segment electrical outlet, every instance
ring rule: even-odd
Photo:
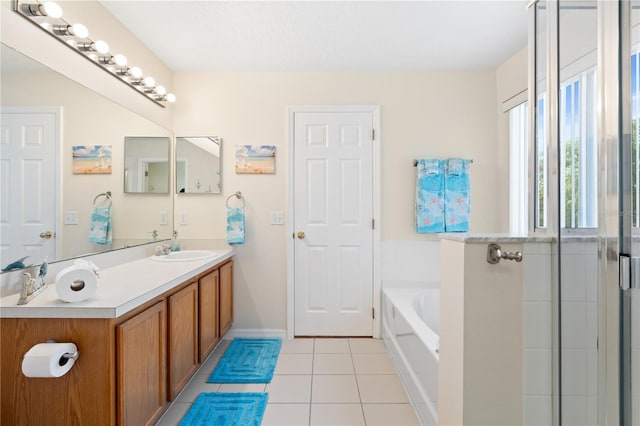
[[[281,211],[272,211],[271,214],[271,224],[274,225],[284,225],[284,213]]]
[[[65,211],[64,214],[64,221],[65,225],[78,225],[78,212],[76,211]]]
[[[188,214],[184,212],[181,212],[179,216],[180,216],[180,225],[187,225],[188,223]]]

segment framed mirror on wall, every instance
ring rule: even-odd
[[[124,193],[169,193],[170,177],[169,157],[170,153],[170,138],[166,137],[124,137],[125,150],[124,165]]]
[[[218,194],[222,192],[221,181],[221,138],[217,136],[195,137],[187,137],[182,136],[176,137],[175,160],[176,192],[179,194],[184,193],[188,194],[201,193]]]

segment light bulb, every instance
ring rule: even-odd
[[[157,95],[164,96],[166,93],[166,88],[163,86],[160,85],[155,88],[155,92]]]
[[[73,35],[80,38],[87,38],[89,34],[87,27],[82,24],[78,23],[76,23],[72,27],[71,26]]]
[[[176,100],[176,96],[174,94],[170,93],[168,94],[167,94],[166,98],[169,103],[174,103]]]
[[[144,81],[143,82],[146,87],[152,87],[155,85],[155,81],[152,77],[148,76],[144,79]]]
[[[63,13],[61,7],[57,4],[53,2],[46,2],[41,6],[44,10],[45,15],[55,19],[61,18]]]
[[[98,40],[93,43],[95,50],[100,53],[104,54],[108,53],[109,49],[109,47],[107,43],[101,40]]]
[[[115,64],[121,67],[123,67],[127,65],[127,59],[124,55],[118,54],[113,57],[113,62],[114,60]]]
[[[143,73],[142,74],[142,70],[138,67],[134,66],[135,67],[131,67],[129,70],[130,75],[134,78],[141,78]]]

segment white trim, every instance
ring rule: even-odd
[[[56,235],[54,248],[55,252],[54,254],[56,262],[62,254],[62,246],[64,237],[61,232],[63,228],[62,219],[62,183],[61,179],[62,173],[62,162],[63,122],[63,108],[60,106],[39,106],[35,107],[21,106],[17,107],[5,106],[1,106],[0,111],[4,113],[9,113],[18,114],[22,113],[29,114],[54,114],[56,127],[54,131],[55,139],[54,158],[55,186],[54,190],[56,195],[55,199],[54,216],[54,225],[55,229],[53,231]]]
[[[287,241],[287,327],[286,334],[289,339],[294,338],[294,240],[288,236],[294,234],[294,177],[293,173],[294,167],[294,114],[302,112],[329,112],[333,113],[346,112],[362,112],[373,113],[373,127],[375,134],[373,153],[373,214],[375,221],[375,227],[373,231],[373,288],[372,303],[377,317],[373,320],[372,338],[381,338],[381,310],[380,251],[381,227],[381,136],[380,107],[375,105],[353,105],[347,106],[319,105],[317,106],[296,106],[288,107],[287,114],[288,139],[287,146],[288,157],[287,161]]]
[[[275,338],[286,339],[287,335],[286,330],[280,329],[240,329],[232,327],[223,337],[223,339],[246,338]]]
[[[502,112],[505,113],[518,106],[528,101],[528,90],[525,89],[517,94],[502,102]]]

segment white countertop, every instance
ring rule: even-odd
[[[54,284],[48,285],[46,289],[27,304],[18,306],[19,293],[0,298],[0,318],[117,318],[203,272],[232,257],[234,253],[233,249],[226,249],[218,256],[210,259],[174,262],[161,262],[145,258],[101,270],[97,297],[81,302],[67,303],[59,299]]]
[[[469,243],[492,243],[490,242],[499,243],[549,243],[553,241],[552,236],[527,236],[507,234],[502,234],[498,233],[494,234],[468,233],[442,233],[438,235],[440,239]]]

